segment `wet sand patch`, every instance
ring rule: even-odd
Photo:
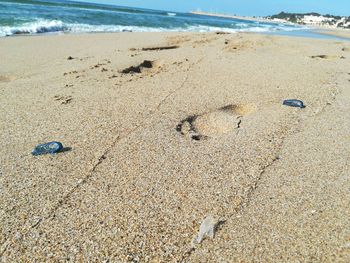
[[[13,78],[6,76],[1,76],[0,74],[0,83],[3,82],[11,82],[9,81],[13,80]]]

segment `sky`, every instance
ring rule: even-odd
[[[165,10],[183,12],[193,11],[198,9],[209,12],[216,12],[226,14],[234,14],[248,16],[265,16],[279,13],[279,12],[284,11],[297,13],[316,12],[323,14],[350,16],[350,0],[78,0],[76,1],[102,3],[124,6],[147,8],[161,10]]]

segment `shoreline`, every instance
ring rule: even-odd
[[[350,41],[350,30],[348,29],[343,29],[339,28],[339,29],[332,28],[316,27],[312,27],[314,31],[320,34],[322,34],[330,36],[334,36],[338,37],[343,38],[346,40]]]
[[[206,16],[216,17],[227,18],[239,19],[240,20],[250,21],[265,22],[278,23],[280,22],[272,21],[271,21],[262,17],[257,17],[239,16],[231,15],[219,14],[203,12],[196,11],[192,11],[188,13],[192,14]]]
[[[350,31],[345,30],[341,29],[325,29],[321,27],[309,27],[309,29],[298,31],[299,30],[291,31],[259,32],[243,31],[231,32],[227,32],[227,34],[247,34],[270,35],[288,37],[300,37],[310,39],[333,39],[346,41],[350,41]],[[215,34],[221,31],[219,30],[217,31],[200,32],[184,31],[178,31],[140,32],[54,32],[46,33],[24,34],[16,34],[5,36],[0,37],[0,41],[2,39],[22,37],[30,37],[51,36],[78,35],[111,34],[125,34],[129,33],[144,34]],[[311,32],[311,34],[306,34],[302,32],[306,32]],[[325,38],[319,38],[322,36],[328,36]]]

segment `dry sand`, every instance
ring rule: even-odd
[[[1,128],[0,169],[0,253],[2,262],[86,261],[101,262],[350,262],[350,256],[350,151],[350,42],[330,41],[248,34],[122,33],[4,38],[0,39],[0,122]],[[72,150],[55,155],[33,157],[30,153],[35,144],[59,140]],[[210,215],[220,222],[213,239],[207,238],[199,244],[193,243],[203,219]],[[303,109],[281,106],[282,101],[288,98],[302,99],[307,107]],[[119,73],[125,69],[141,73]],[[151,49],[176,45],[171,49]]]

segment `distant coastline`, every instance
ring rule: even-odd
[[[314,26],[331,29],[350,29],[350,16],[337,16],[328,14],[324,15],[315,12],[309,13],[292,13],[280,12],[279,14],[266,17],[268,19],[273,20],[279,22],[288,22],[300,25]]]
[[[268,22],[273,22],[275,21],[271,21],[263,17],[257,17],[243,16],[231,15],[227,15],[223,14],[206,12],[198,11],[193,11],[189,12],[192,14],[199,15],[210,16],[215,17],[230,18],[244,20],[251,21]]]
[[[268,16],[264,17],[228,15],[224,14],[206,12],[198,11],[193,11],[189,12],[192,14],[216,17],[229,18],[244,20],[263,22],[272,23],[278,23],[294,25],[298,25],[307,26],[311,28],[324,29],[330,30],[331,29],[350,31],[350,17],[344,17],[328,15],[321,15],[317,13],[296,14],[292,13],[286,13],[282,12],[276,15]]]

